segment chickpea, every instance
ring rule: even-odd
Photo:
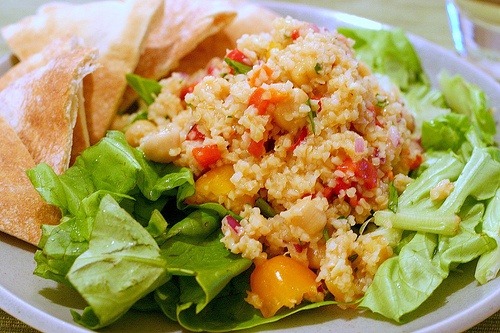
[[[290,132],[295,132],[307,124],[307,120],[306,116],[308,111],[304,111],[298,107],[301,105],[304,105],[307,101],[308,97],[304,92],[298,89],[293,89],[290,97],[286,99],[275,105],[275,107],[272,113],[275,122],[282,128]]]
[[[169,123],[166,127],[156,132],[152,133],[142,138],[139,147],[144,153],[148,159],[156,162],[165,163],[169,163],[173,161],[177,155],[179,155],[181,151],[181,145],[180,130],[176,125]]]
[[[311,200],[309,196],[300,200],[287,211],[283,213],[283,216],[288,223],[301,228],[312,237],[321,237],[327,222],[327,218],[326,214],[316,200]]]
[[[130,145],[134,147],[139,147],[141,139],[150,133],[156,131],[156,125],[151,122],[147,120],[137,120],[131,124],[129,128],[125,131],[125,137],[127,141]]]

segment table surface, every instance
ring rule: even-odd
[[[314,0],[289,0],[285,2],[298,3],[305,3],[316,6],[328,8],[368,18],[376,21],[403,28],[407,31],[425,38],[430,41],[450,49],[453,47],[446,14],[444,0]],[[35,12],[36,8],[47,1],[41,0],[0,0],[0,26],[15,22],[22,17]],[[28,326],[1,310],[0,311],[0,332],[32,333],[37,331]],[[500,311],[494,315],[466,332],[475,333],[489,333],[500,332]],[[0,37],[0,55],[8,52],[6,45]],[[83,2],[89,0],[72,0],[72,2]]]

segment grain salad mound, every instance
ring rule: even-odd
[[[190,198],[190,203],[218,202],[242,216],[241,221],[226,218],[223,223],[223,242],[229,250],[259,262],[283,254],[303,264],[313,271],[318,285],[324,285],[337,301],[348,303],[360,298],[370,283],[379,265],[392,255],[392,249],[384,234],[370,228],[369,218],[374,211],[388,208],[390,183],[404,183],[409,172],[421,163],[421,152],[412,114],[406,107],[398,89],[372,74],[369,68],[355,58],[351,40],[334,31],[328,31],[288,17],[276,19],[271,33],[241,36],[236,49],[228,51],[223,59],[213,59],[205,69],[191,76],[176,73],[161,82],[162,92],[148,109],[147,118],[140,120],[137,114],[124,116],[115,123],[125,131],[129,143],[142,149],[150,160],[189,167],[196,176],[196,194]],[[267,316],[278,310],[268,309],[259,295],[252,291],[247,300]],[[317,287],[317,291],[299,296],[312,301],[321,299],[327,291]]]

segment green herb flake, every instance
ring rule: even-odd
[[[389,185],[389,200],[388,207],[392,212],[396,212],[397,211],[398,203],[398,193],[396,187],[395,187],[393,182],[392,181]]]
[[[249,72],[252,68],[252,66],[247,65],[237,61],[231,59],[227,57],[223,60],[238,74],[245,74]]]
[[[320,63],[316,63],[315,67],[314,68],[315,72],[318,74],[319,74],[323,67],[322,66]]]
[[[132,121],[132,123],[139,120],[147,120],[148,118],[148,110],[146,109],[139,111],[135,116]]]
[[[259,197],[256,201],[255,204],[260,210],[263,216],[264,216],[267,218],[269,218],[275,216],[276,214],[275,210],[274,210],[268,202],[263,199],[264,198]]]
[[[330,239],[330,235],[329,234],[328,229],[324,228],[326,229],[323,229],[323,237],[325,241],[328,241]]]
[[[316,128],[315,124],[314,119],[317,115],[316,111],[311,110],[310,112],[309,110],[308,116],[311,127],[311,130],[313,134],[316,134]]]
[[[375,96],[377,101],[376,104],[377,106],[382,108],[387,106],[389,103],[387,97],[380,94],[376,94],[376,96]]]

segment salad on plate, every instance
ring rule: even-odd
[[[3,35],[20,61],[0,79],[0,102],[15,109],[8,96],[24,89],[28,100],[42,100],[44,94],[26,83],[64,69],[78,76],[64,102],[49,107],[68,116],[73,135],[66,135],[67,143],[54,146],[66,154],[47,157],[28,144],[26,132],[44,135],[26,115],[44,110],[0,114],[33,157],[32,165],[21,165],[32,189],[41,196],[43,209],[57,207],[56,222],[32,221],[42,231],[23,238],[23,231],[2,220],[1,230],[37,245],[35,275],[75,288],[88,305],[83,311],[70,310],[76,323],[93,330],[116,324],[128,311],[158,312],[189,331],[226,331],[253,328],[309,309],[335,306],[350,312],[370,311],[396,323],[405,323],[459,265],[474,262],[477,284],[486,284],[497,277],[500,266],[500,152],[497,146],[494,110],[483,90],[459,75],[443,71],[438,76],[439,88],[433,87],[409,38],[399,29],[376,30],[348,27],[333,30],[266,10],[269,19],[257,27],[247,25],[264,10],[257,5],[223,1],[214,3],[199,21],[200,30],[190,26],[173,4],[166,0],[141,10],[138,1],[110,2],[108,12],[118,12],[124,21],[98,43],[93,37],[93,29],[80,25],[97,5],[46,4],[35,15],[3,29]],[[130,47],[130,22],[143,26],[134,30],[135,52],[124,59],[112,50]],[[54,34],[47,37],[46,45],[31,36],[41,24],[51,25]],[[76,59],[66,67],[54,65],[54,59]],[[206,3],[190,2],[189,9],[197,13]],[[76,20],[69,24],[56,18],[71,14]],[[64,156],[62,171],[54,167],[57,157]],[[181,41],[174,34],[185,32]]]

